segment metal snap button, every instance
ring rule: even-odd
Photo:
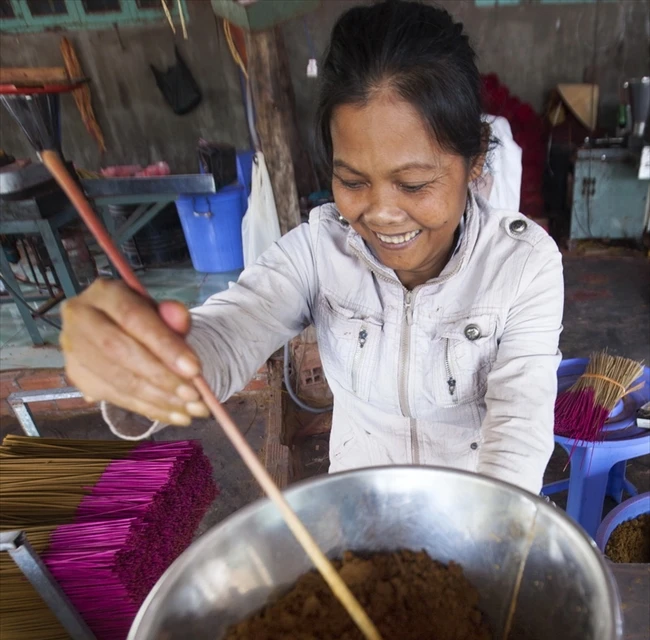
[[[517,219],[510,223],[509,228],[512,233],[519,234],[525,231],[527,227],[527,222],[521,219]]]
[[[476,442],[472,442],[474,443],[471,443],[470,447],[472,450],[476,450],[478,448],[478,444]]]
[[[471,341],[474,341],[481,337],[481,331],[478,326],[474,324],[470,324],[465,328],[464,333],[467,339]]]

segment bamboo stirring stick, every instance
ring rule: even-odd
[[[181,0],[177,0],[177,3],[180,16],[182,31],[184,40],[188,40],[188,35],[182,3]]]
[[[176,34],[176,31],[170,11],[166,2],[166,0],[161,0],[162,6],[167,20],[171,28],[174,35]]]
[[[296,514],[292,509],[273,480],[248,444],[232,419],[206,383],[203,377],[199,375],[192,380],[207,405],[248,468],[267,495],[279,510],[288,527],[340,602],[354,621],[367,640],[382,640],[379,632],[362,607]],[[133,290],[148,298],[146,290],[122,255],[116,248],[112,240],[100,222],[85,196],[66,168],[58,152],[51,150],[44,150],[39,153],[43,163],[66,194],[95,238],[124,280]]]

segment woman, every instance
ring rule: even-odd
[[[99,281],[65,307],[62,340],[68,376],[90,399],[106,401],[104,413],[115,432],[127,438],[145,437],[165,424],[188,425],[192,416],[208,415],[188,380],[200,369],[222,401],[241,389],[273,352],[313,322],[316,326],[321,357],[335,400],[330,446],[331,471],[388,464],[418,464],[450,466],[489,475],[538,493],[553,444],[553,413],[563,297],[561,255],[547,234],[515,211],[494,210],[467,188],[481,174],[488,140],[481,119],[480,82],[473,51],[461,27],[445,11],[417,3],[392,1],[350,9],[336,24],[324,66],[317,132],[323,159],[331,169],[335,203],[314,210],[309,221],[285,236],[242,275],[238,284],[188,313],[179,303],[165,302],[155,307],[117,282]]]

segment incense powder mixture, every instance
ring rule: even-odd
[[[650,513],[646,513],[618,525],[611,535],[606,547],[606,555],[615,563],[650,563]]]
[[[342,560],[334,563],[342,577],[378,628],[384,639],[417,640],[493,640],[493,634],[478,607],[479,593],[464,575],[461,566],[452,562],[448,565],[432,560],[426,552],[399,551],[361,556],[347,551]],[[364,640],[362,635],[319,574],[312,572],[302,575],[290,591],[258,613],[229,629],[225,640]]]

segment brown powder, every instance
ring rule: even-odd
[[[615,563],[650,563],[650,512],[618,525],[611,535],[607,544],[605,554]]]
[[[399,551],[361,556],[346,552],[342,561],[336,561],[335,566],[378,628],[384,639],[417,640],[494,640],[490,628],[478,608],[479,593],[464,575],[461,566],[452,562],[448,566],[432,560],[426,552]],[[225,640],[351,640],[363,640],[363,636],[331,592],[319,574],[311,572],[302,576],[291,590],[278,600],[250,618],[229,629]]]

